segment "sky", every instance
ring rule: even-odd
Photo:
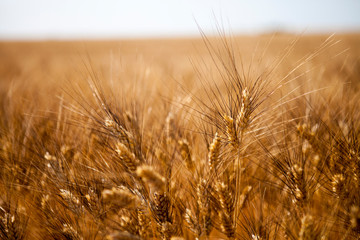
[[[215,34],[218,26],[222,29],[233,34],[254,34],[281,31],[296,33],[327,33],[360,32],[360,0],[223,0],[73,0],[0,0],[0,40],[54,39],[117,38],[166,37],[199,36],[199,26],[206,34]]]

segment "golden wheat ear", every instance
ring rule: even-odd
[[[196,171],[195,170],[195,165],[192,158],[189,142],[185,139],[181,140],[179,140],[180,152],[181,155],[183,160],[185,161],[185,164],[188,170],[189,170],[192,172]]]
[[[210,172],[215,171],[219,162],[219,157],[221,145],[220,138],[218,135],[218,133],[215,133],[215,135],[209,148],[208,159],[209,169],[210,167]]]
[[[222,232],[223,233],[230,239],[234,239],[235,237],[235,229],[236,231],[234,220],[234,211],[235,213],[234,202],[235,200],[233,194],[229,189],[229,186],[223,182],[217,182],[215,186],[216,191],[218,199],[219,199],[220,206],[220,210],[218,213],[220,220],[220,225]]]
[[[156,173],[155,169],[150,166],[146,165],[141,165],[136,169],[136,173],[138,177],[139,177],[147,184],[152,187],[153,187],[155,192],[165,192],[166,185],[165,182],[166,179],[157,172]]]
[[[160,234],[161,239],[165,240],[169,240],[171,237],[173,233],[173,228],[170,209],[171,205],[170,200],[166,193],[155,193],[154,196],[154,200],[152,208],[153,214],[157,224],[158,231]]]
[[[115,150],[122,161],[124,165],[129,171],[134,172],[136,171],[138,164],[139,166],[139,162],[136,158],[134,153],[130,152],[130,151],[123,143],[119,142],[116,145],[116,150]]]

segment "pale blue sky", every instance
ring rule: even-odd
[[[90,38],[153,37],[171,37],[191,35],[200,35],[196,22],[208,35],[215,31],[217,21],[233,33],[256,33],[277,30],[311,33],[316,32],[336,33],[354,31],[360,32],[360,0],[220,0],[80,0],[0,0],[0,39],[47,39]]]

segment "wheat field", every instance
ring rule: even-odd
[[[205,36],[201,39],[156,39],[107,41],[39,42],[0,42],[0,239],[259,239],[360,239],[360,114],[358,110],[360,81],[360,35],[313,35],[267,34],[256,36],[228,37],[221,34],[218,38]]]

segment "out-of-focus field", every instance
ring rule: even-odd
[[[0,42],[0,239],[284,239],[358,239],[360,232],[360,115],[358,110],[360,79],[360,34],[299,36],[283,34],[226,38],[121,40],[117,41],[29,42]]]
[[[148,80],[162,81],[173,85],[173,81],[168,81],[173,78],[177,80],[197,77],[193,67],[211,64],[211,54],[201,39],[180,39],[176,40],[170,39],[148,40],[93,41],[59,42],[55,41],[35,42],[0,42],[0,69],[1,85],[13,81],[20,81],[24,84],[34,85],[34,82],[52,86],[63,83],[64,79],[74,81],[73,77],[77,79],[81,78],[79,73],[88,74],[83,64],[90,62],[94,71],[102,74],[101,78],[108,80],[112,78],[115,82],[117,78],[126,79],[130,73],[129,82]],[[305,36],[283,35],[279,34],[250,37],[237,37],[233,39],[234,52],[242,57],[244,62],[249,62],[254,58],[260,58],[263,54],[262,66],[281,56],[293,41],[298,41],[291,51],[290,56],[286,58],[285,63],[280,68],[286,73],[286,68],[293,67],[306,55],[316,51],[329,36],[325,35],[313,36]],[[319,55],[316,60],[317,71],[331,71],[335,67],[339,74],[351,74],[346,71],[358,70],[358,60],[360,52],[360,35],[340,35],[334,37],[335,41],[341,41],[332,47],[328,47],[323,54]],[[219,39],[210,39],[214,45],[221,44]]]

